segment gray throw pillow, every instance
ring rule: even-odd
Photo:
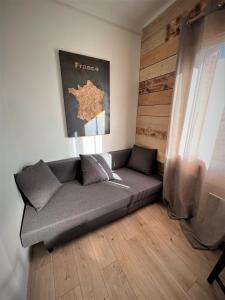
[[[62,185],[55,176],[47,165],[41,160],[34,165],[27,167],[17,174],[16,178],[16,182],[19,188],[29,201],[32,206],[39,212],[48,202],[54,194]]]
[[[81,167],[83,182],[84,185],[87,185],[98,182],[112,180],[113,178],[113,174],[111,168],[111,158],[110,154],[106,153],[105,154],[85,155],[80,155],[81,163]]]
[[[128,162],[128,168],[134,169],[147,175],[149,175],[153,173],[156,161],[157,150],[155,149],[148,149],[135,145],[134,146],[132,150],[131,155]]]

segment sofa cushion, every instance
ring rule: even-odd
[[[79,158],[70,158],[66,159],[49,162],[47,164],[51,170],[55,175],[61,183],[62,183],[74,180],[77,176],[79,168],[80,160]]]
[[[34,165],[27,167],[20,172],[16,176],[16,182],[18,186],[23,193],[35,209],[39,211],[45,206],[54,194],[61,186],[61,184],[56,177],[51,171],[47,165],[41,160]]]
[[[126,166],[129,159],[131,153],[131,149],[123,149],[125,150],[120,150],[109,152],[110,156],[111,154],[112,162],[112,170],[114,170],[125,167]]]
[[[51,170],[61,183],[67,182],[76,179],[82,182],[81,166],[79,157],[73,157],[75,158],[71,158],[48,162],[47,164]],[[125,150],[112,151],[107,153],[110,158],[112,171],[113,170],[118,169],[126,166],[131,152],[131,149],[123,149]]]
[[[115,171],[114,172],[114,184],[118,184],[119,185],[124,186],[130,189],[133,195],[134,199],[134,201],[138,201],[144,198],[149,197],[154,194],[158,193],[160,194],[162,190],[162,180],[157,176],[149,176],[128,168],[122,168]]]
[[[128,162],[127,167],[138,171],[143,173],[147,175],[149,175],[153,173],[156,160],[157,150],[155,149],[149,149],[134,145],[133,149],[132,150],[131,155]]]
[[[113,175],[111,169],[111,158],[109,154],[105,153],[106,154],[86,155],[80,155],[83,184],[86,185],[103,181],[105,181],[113,179]]]
[[[47,240],[56,235],[60,236],[64,232],[82,224],[88,223],[96,218],[117,210],[118,209],[131,205],[132,198],[131,189],[128,187],[121,188],[108,182],[102,182],[84,186],[83,187],[77,180],[65,183],[62,186],[48,203],[44,209],[37,213],[33,207],[26,205],[21,233],[21,238],[23,246],[29,246],[38,242]]]

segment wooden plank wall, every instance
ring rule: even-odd
[[[158,148],[158,159],[159,173],[163,174],[163,166],[165,159],[165,153],[167,141],[167,136],[173,91],[175,76],[177,53],[179,44],[180,22],[183,15],[194,9],[195,13],[199,0],[177,0],[149,25],[143,29],[141,49],[140,66],[139,93],[138,109],[137,114],[136,137],[136,144],[149,148]]]

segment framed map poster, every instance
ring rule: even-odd
[[[59,50],[59,55],[61,71],[64,101],[67,129],[68,137],[89,136],[102,135],[110,133],[110,62],[105,60]]]

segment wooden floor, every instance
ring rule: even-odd
[[[168,218],[165,208],[158,203],[144,208],[129,216],[70,243],[56,249],[50,255],[41,244],[33,247],[28,288],[28,299],[48,300],[103,299],[192,299],[200,300],[215,299],[225,299],[220,289],[215,282],[211,287],[206,280],[207,276],[220,255],[219,251],[213,252],[196,250],[191,247],[183,235],[178,222]]]

